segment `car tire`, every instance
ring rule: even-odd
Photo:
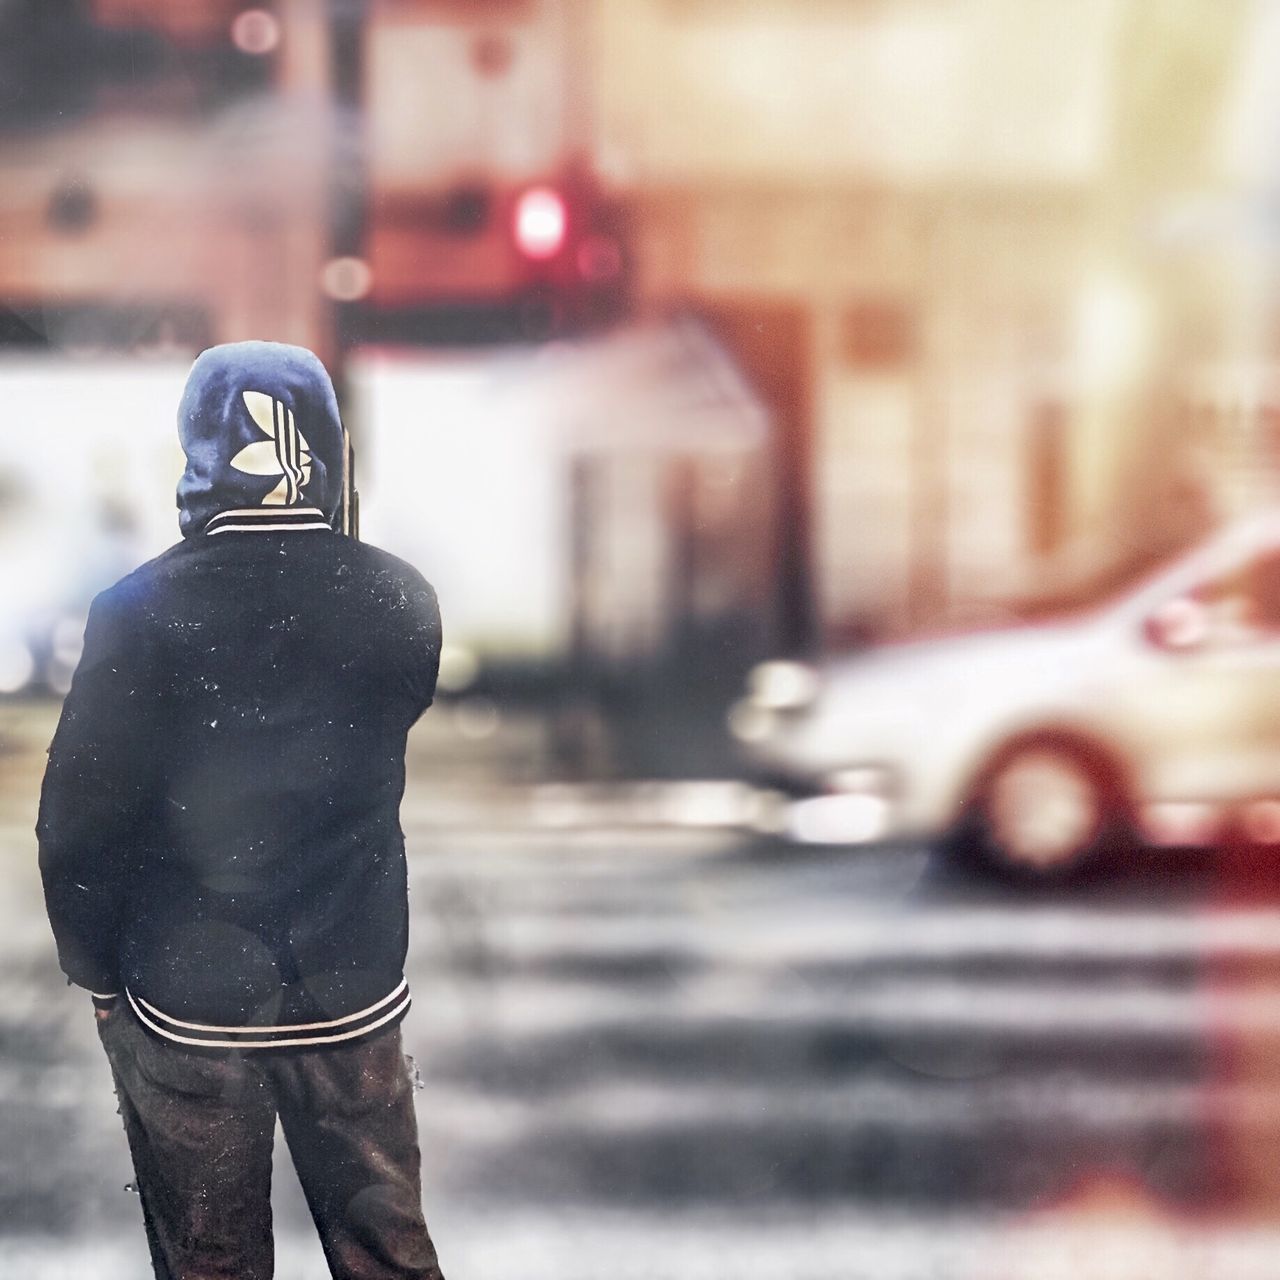
[[[1110,862],[1134,842],[1131,809],[1118,767],[1104,752],[1088,743],[1059,737],[1027,738],[1008,745],[991,760],[973,787],[955,835],[961,848],[1004,877],[1032,882],[1054,882],[1068,879]]]

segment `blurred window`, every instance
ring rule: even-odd
[[[68,126],[97,111],[145,112],[178,117],[209,112],[242,97],[268,90],[274,79],[274,43],[265,39],[265,31],[274,21],[269,4],[247,10],[247,0],[94,0],[0,0],[0,133]]]
[[[1280,549],[1271,549],[1231,572],[1198,588],[1192,597],[1205,608],[1206,642],[1215,648],[1280,638]]]
[[[1041,401],[1032,409],[1029,445],[1028,523],[1030,547],[1037,556],[1048,556],[1063,544],[1067,527],[1067,496],[1065,488],[1069,423],[1066,404],[1056,401]]]

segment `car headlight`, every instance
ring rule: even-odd
[[[819,685],[818,674],[814,668],[804,663],[784,660],[775,660],[758,664],[749,674],[747,684],[749,703],[765,711],[794,711],[809,706],[816,697]]]

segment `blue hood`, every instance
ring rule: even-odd
[[[218,512],[240,508],[317,507],[331,524],[341,501],[344,444],[336,397],[329,375],[318,358],[305,348],[269,342],[251,341],[211,347],[199,356],[191,369],[179,408],[178,433],[188,463],[176,489],[180,528],[184,538],[199,533]]]

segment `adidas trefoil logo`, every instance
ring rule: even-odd
[[[267,438],[245,446],[231,460],[231,466],[245,473],[264,476],[280,475],[280,482],[262,500],[262,505],[291,505],[300,502],[302,488],[311,481],[311,456],[308,444],[297,428],[293,412],[269,394],[246,390],[242,395],[246,407],[254,422]]]

